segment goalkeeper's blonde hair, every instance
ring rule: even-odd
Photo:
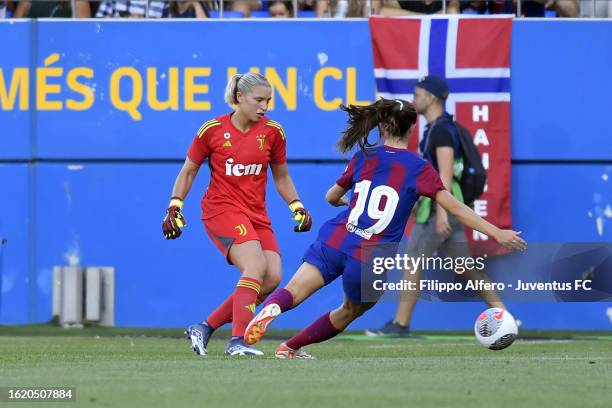
[[[250,92],[256,87],[261,86],[271,88],[269,81],[261,74],[252,72],[250,72],[243,74],[236,74],[231,77],[226,87],[225,94],[225,101],[231,105],[238,105],[237,93],[239,92],[244,95]]]

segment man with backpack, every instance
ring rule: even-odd
[[[486,180],[486,171],[482,165],[481,158],[470,134],[465,128],[453,121],[453,117],[445,111],[445,102],[449,93],[448,86],[443,78],[431,75],[420,79],[415,86],[413,104],[417,112],[425,117],[427,121],[423,137],[419,144],[419,151],[422,157],[430,162],[438,172],[445,187],[458,200],[470,206],[484,191]],[[438,250],[444,251],[444,256],[455,259],[470,256],[467,239],[463,225],[429,198],[421,198],[415,209],[415,223],[410,236],[406,252],[409,257],[430,257]],[[410,334],[409,323],[419,295],[419,290],[402,292],[396,316],[379,329],[365,330],[367,335],[383,335],[406,336]],[[491,307],[505,308],[504,304],[494,291],[481,291],[482,299]],[[404,278],[417,282],[418,289],[422,270],[405,270]],[[470,279],[474,278],[474,271],[465,272],[465,278]]]

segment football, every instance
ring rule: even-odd
[[[490,308],[481,313],[476,320],[474,328],[476,339],[483,346],[492,350],[501,350],[506,348],[512,344],[518,335],[518,327],[514,318],[508,311],[500,308]]]

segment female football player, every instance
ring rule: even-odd
[[[348,126],[338,143],[339,151],[346,152],[358,144],[361,148],[352,158],[343,174],[326,194],[326,200],[335,207],[349,203],[345,195],[350,189],[354,191],[348,208],[322,226],[315,242],[307,249],[301,266],[285,288],[277,289],[269,298],[260,312],[249,324],[245,332],[245,343],[253,344],[261,339],[271,321],[281,313],[297,306],[320,288],[342,275],[345,298],[340,307],[324,315],[308,327],[276,348],[276,357],[285,359],[313,358],[301,347],[327,340],[342,332],[350,323],[374,305],[381,293],[375,293],[368,299],[362,299],[362,287],[371,288],[371,282],[363,282],[361,270],[369,267],[374,244],[392,244],[400,241],[413,206],[420,195],[430,197],[465,225],[489,236],[505,247],[515,250],[525,250],[526,244],[516,231],[501,230],[480,217],[471,209],[458,201],[447,191],[432,165],[406,149],[407,140],[411,133],[417,117],[414,107],[408,101],[381,99],[371,105],[342,107],[349,115]],[[377,126],[384,144],[377,145],[368,143],[368,133]],[[375,276],[371,272],[364,277]]]
[[[244,330],[253,316],[256,304],[277,287],[281,279],[281,261],[278,247],[265,206],[265,197],[268,165],[270,166],[276,187],[280,195],[288,204],[298,224],[294,230],[298,232],[308,231],[312,224],[311,217],[300,201],[287,167],[285,134],[281,125],[265,116],[272,94],[271,86],[264,76],[252,72],[235,75],[230,79],[225,92],[225,101],[236,107],[234,111],[203,123],[189,148],[184,164],[176,179],[162,228],[166,239],[177,239],[186,223],[181,211],[184,201],[203,162],[207,159],[211,173],[211,180],[201,202],[204,227],[210,238],[224,255],[229,263],[234,265],[242,272],[235,291],[211,314],[201,323],[189,326],[186,333],[196,354],[206,355],[208,341],[214,330],[226,323],[232,321],[232,338],[224,352],[229,355],[262,355],[260,351],[246,345],[243,341]]]

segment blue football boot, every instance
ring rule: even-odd
[[[214,329],[205,323],[198,323],[190,326],[184,331],[188,339],[191,341],[192,349],[197,355],[205,356],[208,354],[207,350],[207,346]]]
[[[242,336],[238,337],[233,337],[230,341],[225,351],[225,355],[236,356],[259,356],[264,354],[264,353],[247,345],[244,341],[243,337]]]

